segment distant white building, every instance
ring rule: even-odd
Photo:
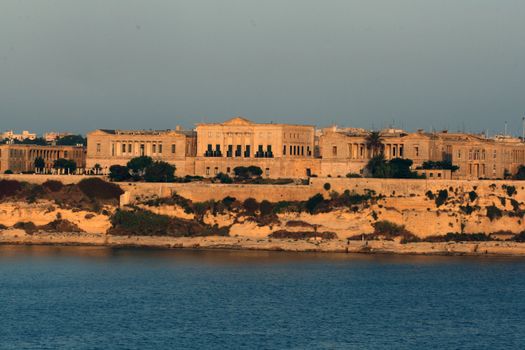
[[[37,134],[35,133],[31,133],[27,130],[23,130],[21,134],[17,134],[12,130],[10,130],[0,134],[0,138],[2,139],[15,140],[21,141],[25,139],[28,139],[33,140],[37,138]]]
[[[57,140],[58,139],[72,134],[68,132],[56,132],[52,131],[50,132],[45,132],[43,136],[47,143],[48,142],[52,142]]]

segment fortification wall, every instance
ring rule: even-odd
[[[258,185],[236,184],[214,184],[197,182],[189,183],[118,183],[124,190],[130,192],[130,201],[138,197],[146,197],[155,196],[166,197],[175,192],[193,201],[219,200],[229,196],[242,200],[251,197],[260,201],[264,199],[274,202],[285,200],[305,200],[318,193],[328,196],[330,191],[336,191],[341,193],[347,190],[363,193],[372,189],[376,194],[402,196],[423,195],[428,191],[436,192],[445,189],[465,193],[473,190],[480,196],[494,193],[495,189],[500,191],[505,186],[514,186],[517,192],[514,198],[519,201],[525,201],[525,181],[497,180],[464,180],[410,179],[379,179],[357,178],[310,178],[310,185]],[[1,174],[0,179],[10,179],[40,184],[48,180],[56,180],[66,184],[76,183],[83,179],[93,177],[85,175],[35,175]],[[326,183],[330,184],[330,190],[323,189]]]

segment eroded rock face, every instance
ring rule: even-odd
[[[0,222],[7,227],[13,227],[20,222],[30,222],[37,226],[45,226],[55,221],[59,218],[65,221],[69,222],[83,232],[92,233],[105,233],[111,226],[109,216],[103,214],[81,210],[63,209],[51,202],[47,201],[40,201],[35,203],[17,202],[6,202],[0,203]],[[113,210],[114,208],[108,208],[106,210]],[[61,226],[65,229],[67,227]],[[60,225],[56,227],[60,228]]]
[[[441,187],[433,183],[431,187],[406,190],[401,184],[399,189],[383,193],[375,193],[372,198],[358,204],[333,201],[328,206],[324,203],[321,211],[294,210],[301,206],[292,205],[288,209],[263,214],[259,211],[254,212],[245,210],[242,203],[232,203],[206,211],[204,203],[194,207],[195,211],[188,210],[188,204],[181,200],[154,205],[143,203],[137,205],[140,209],[174,219],[167,227],[166,234],[179,236],[186,234],[196,236],[211,235],[226,228],[231,236],[258,239],[268,238],[273,232],[297,232],[306,237],[312,233],[331,232],[340,240],[374,232],[374,224],[379,221],[386,221],[401,225],[420,238],[451,233],[482,233],[489,234],[500,231],[518,233],[525,230],[524,216],[525,212],[525,189],[516,187],[512,192],[502,181],[496,184],[488,183],[481,186],[447,186],[447,182],[443,181]],[[137,234],[111,224],[111,215],[119,208],[109,205],[94,212],[79,208],[67,209],[47,200],[39,200],[33,203],[18,201],[9,202],[4,200],[0,205],[0,223],[10,229],[20,222],[30,222],[39,227],[47,227],[53,231],[68,230],[97,234]],[[326,200],[336,195],[325,191],[323,195]],[[64,224],[57,224],[57,220],[70,223],[70,227]],[[161,230],[154,235],[163,235]]]

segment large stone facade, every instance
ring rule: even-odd
[[[160,160],[168,162],[176,166],[178,175],[193,174],[194,170],[191,165],[191,161],[195,155],[196,145],[196,134],[192,131],[184,131],[179,129],[173,130],[164,130],[160,131],[142,130],[131,131],[125,130],[110,130],[98,129],[87,134],[87,159],[86,164],[87,168],[93,168],[98,164],[104,173],[108,173],[110,165],[124,165],[133,158],[141,156],[149,156],[156,160]]]
[[[366,165],[373,155],[373,151],[367,147],[368,130],[351,128],[343,129],[335,127],[317,130],[313,126],[301,125],[254,123],[239,116],[222,123],[197,124],[195,131],[170,130],[166,131],[140,131],[98,130],[88,133],[87,168],[92,168],[98,163],[106,174],[112,164],[124,165],[132,158],[144,155],[176,165],[178,176],[191,175],[212,177],[220,173],[233,174],[233,169],[238,166],[259,166],[263,171],[263,176],[274,178],[303,178],[312,176],[327,177],[344,177],[350,173],[362,174]],[[403,158],[412,160],[414,170],[427,161],[449,161],[460,168],[455,173],[430,172],[438,177],[460,179],[473,179],[484,178],[491,179],[504,178],[507,173],[514,174],[520,165],[525,164],[525,144],[522,140],[506,137],[488,138],[483,136],[458,133],[417,131],[413,133],[395,129],[387,129],[380,132],[382,150],[386,159]]]
[[[45,163],[44,169],[38,170],[48,173],[53,172],[53,166],[55,161],[62,158],[74,161],[79,171],[83,171],[85,164],[86,156],[84,147],[80,146],[48,146],[21,144],[5,144],[0,146],[0,174],[8,170],[17,173],[35,171],[35,158],[42,158]]]
[[[386,159],[390,159],[398,157],[413,160],[413,169],[422,166],[425,161],[449,161],[460,168],[450,176],[454,179],[496,179],[503,178],[508,174],[514,174],[520,165],[525,164],[525,143],[520,139],[508,137],[500,137],[488,138],[484,136],[460,133],[439,132],[431,133],[420,131],[413,133],[408,133],[401,130],[386,129],[380,133],[383,151]],[[328,128],[323,130],[320,137],[321,163],[321,176],[342,177],[349,173],[362,173],[365,166],[372,157],[372,151],[367,148],[366,137],[369,133],[365,130]]]
[[[319,162],[314,159],[314,138],[315,130],[313,126],[280,124],[258,124],[243,118],[237,117],[223,123],[205,124],[197,124],[196,130],[197,134],[197,154],[195,160],[195,174],[207,177],[222,173],[233,174],[233,169],[238,166],[247,166],[252,165],[259,166],[263,171],[263,176],[270,177],[306,177],[317,171]]]

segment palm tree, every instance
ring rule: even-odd
[[[381,135],[379,131],[371,131],[365,138],[365,142],[367,149],[372,151],[372,157],[383,153],[383,142]]]

